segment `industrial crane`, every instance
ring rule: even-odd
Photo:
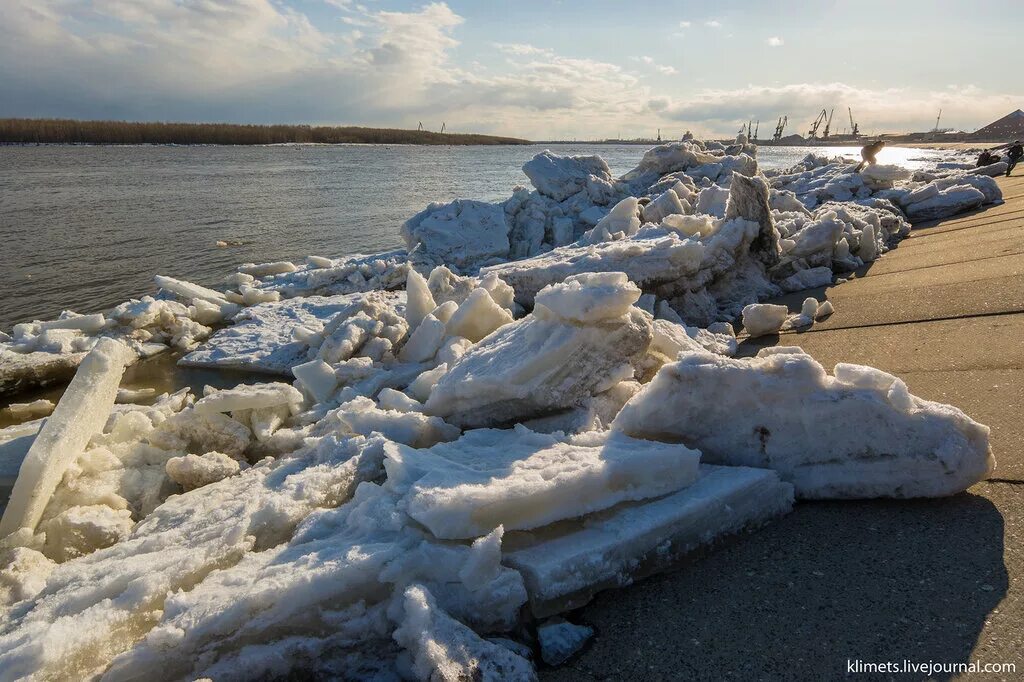
[[[822,135],[822,140],[827,140],[829,139],[831,123],[834,111],[834,107],[830,112]]]
[[[811,129],[808,133],[808,139],[817,139],[819,127],[825,120],[827,116],[827,111],[823,108],[813,123]]]
[[[858,124],[854,122],[852,115],[852,109],[848,106],[849,119],[850,117],[851,131],[850,136],[855,139],[860,136]]]
[[[773,141],[778,142],[782,138],[783,132],[788,122],[788,116],[784,116],[779,118],[775,131],[773,135]]]

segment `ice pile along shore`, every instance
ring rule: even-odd
[[[955,408],[918,399],[898,378],[867,367],[839,364],[831,374],[798,349],[776,349],[738,360],[731,321],[746,307],[785,288],[802,287],[877,255],[909,225],[890,199],[826,204],[814,211],[758,174],[755,148],[740,139],[733,148],[688,141],[649,150],[637,169],[614,181],[600,158],[539,155],[525,169],[537,191],[518,190],[504,205],[469,202],[430,207],[405,225],[409,256],[246,265],[222,304],[247,306],[184,361],[278,374],[265,381],[194,395],[187,391],[116,405],[118,382],[139,341],[104,324],[76,331],[92,347],[53,414],[0,432],[0,462],[23,459],[0,530],[0,679],[234,679],[310,674],[353,679],[534,679],[534,656],[551,663],[566,660],[590,632],[552,616],[584,603],[598,590],[626,584],[724,536],[755,528],[789,511],[795,498],[938,496],[954,493],[986,477],[993,465],[986,429]],[[187,283],[163,281],[165,295],[141,303],[187,311],[212,295]],[[32,343],[47,330],[32,327],[14,343]]]

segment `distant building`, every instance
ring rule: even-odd
[[[984,140],[1011,140],[1024,138],[1024,111],[1019,109],[976,131],[972,136],[977,139]]]

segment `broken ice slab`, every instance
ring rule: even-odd
[[[957,408],[911,396],[905,383],[892,375],[870,367],[838,364],[831,377],[817,361],[797,347],[763,348],[755,358],[735,360],[712,354],[681,353],[677,362],[667,364],[620,410],[611,427],[634,437],[684,443],[701,451],[704,462],[770,468],[795,485],[798,496],[805,499],[934,497],[958,493],[988,476],[995,464],[989,444],[989,428],[973,420]]]
[[[262,384],[241,384],[233,388],[214,392],[202,398],[194,404],[194,411],[199,414],[225,413],[239,410],[268,408],[282,406],[301,405],[304,399],[302,393],[292,385],[279,382]]]
[[[532,309],[535,295],[546,286],[564,281],[568,276],[589,272],[625,272],[629,279],[645,290],[664,282],[695,275],[700,269],[705,248],[698,240],[681,238],[675,234],[660,230],[650,230],[628,239],[585,246],[560,247],[540,256],[488,267],[481,270],[483,274],[493,273],[514,288],[516,301]]]
[[[53,492],[67,468],[82,452],[92,436],[101,431],[110,413],[125,366],[132,356],[123,343],[104,337],[83,361],[54,411],[38,434],[23,462],[8,505],[0,522],[0,539],[21,528],[34,530]]]
[[[0,395],[16,392],[31,386],[42,386],[64,380],[73,375],[77,367],[87,354],[83,352],[62,354],[45,352],[15,353],[0,346]]]
[[[663,495],[691,484],[696,479],[700,454],[681,445],[663,444],[603,433],[587,434],[571,439],[535,433],[521,426],[511,430],[483,429],[471,431],[455,442],[437,444],[427,452],[390,442],[385,447],[388,458],[385,465],[392,483],[412,482],[406,497],[407,512],[440,539],[480,538],[501,525],[507,530],[530,529],[607,508],[626,500],[639,500]]]
[[[291,367],[306,362],[310,346],[307,341],[293,339],[293,331],[298,327],[321,327],[336,315],[357,307],[366,295],[357,293],[332,296],[312,296],[256,305],[246,309],[236,317],[236,324],[217,332],[205,343],[178,361],[183,366],[228,368],[291,376]],[[376,296],[385,296],[401,315],[404,308],[404,292],[378,292]]]
[[[774,472],[760,469],[701,465],[699,478],[693,485],[655,500],[627,503],[571,521],[565,521],[531,532],[508,532],[503,539],[503,563],[520,571],[525,581],[534,615],[542,617],[582,606],[601,590],[623,586],[667,567],[695,550],[707,547],[720,538],[759,526],[790,511],[793,503],[793,486],[779,479]]]
[[[266,277],[260,282],[254,282],[253,286],[266,291],[276,291],[284,298],[289,298],[316,295],[330,296],[382,290],[396,289],[405,283],[407,251],[403,248],[376,254],[356,254],[337,259],[314,257],[307,258],[307,263],[295,271]]]

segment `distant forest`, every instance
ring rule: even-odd
[[[229,124],[102,121],[88,121],[57,119],[10,119],[0,119],[0,144],[62,143],[67,144],[206,144],[239,145],[288,143],[322,143],[326,144],[349,143],[444,145],[481,145],[526,144],[527,140],[476,134],[453,134],[424,131],[380,128],[291,125],[245,125]]]

